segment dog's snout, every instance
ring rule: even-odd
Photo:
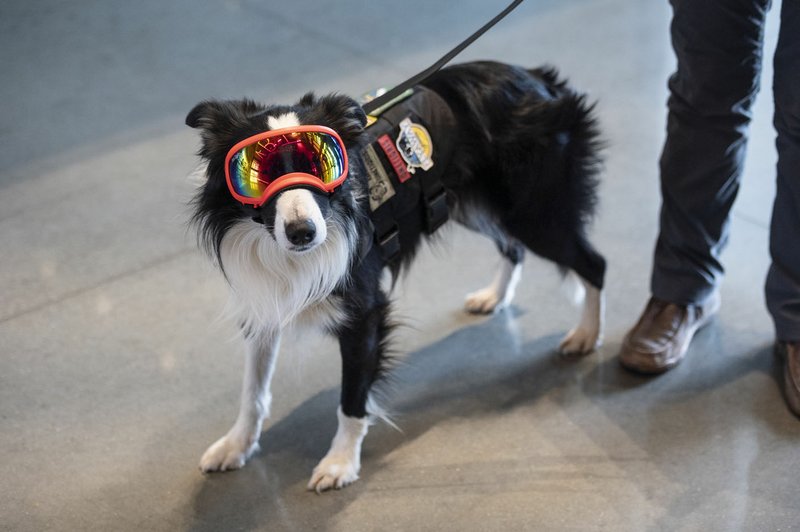
[[[285,225],[285,231],[287,239],[295,246],[300,246],[308,244],[312,242],[316,235],[316,226],[311,219],[304,219],[306,220],[293,221]]]

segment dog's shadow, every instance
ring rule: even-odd
[[[361,480],[346,489],[315,498],[312,506],[301,499],[313,496],[304,490],[312,469],[327,451],[336,428],[335,408],[338,403],[338,388],[323,391],[308,399],[287,416],[267,428],[260,439],[261,449],[243,469],[232,474],[209,474],[195,495],[193,504],[194,522],[191,529],[214,529],[223,521],[227,528],[248,530],[267,526],[271,529],[324,529],[324,523],[357,497],[375,471],[379,470],[382,457],[420,437],[441,422],[455,418],[477,418],[498,413],[536,400],[573,378],[573,372],[565,371],[565,366],[586,363],[586,359],[562,357],[555,352],[560,335],[548,335],[523,344],[516,328],[518,309],[512,308],[488,318],[475,318],[467,325],[439,340],[401,358],[383,389],[386,405],[401,429],[397,431],[383,424],[372,428],[363,447]]]
[[[654,409],[655,425],[668,421],[660,418],[697,406],[686,397],[708,397],[710,393],[718,401],[730,401],[727,385],[757,371],[777,378],[780,367],[774,363],[767,347],[723,365],[711,357],[696,356],[671,376],[651,380],[622,371],[615,357],[603,357],[603,351],[583,358],[569,358],[556,354],[559,335],[547,335],[525,343],[516,329],[518,313],[515,308],[488,318],[472,319],[449,335],[407,355],[395,370],[385,403],[402,432],[381,424],[371,429],[363,447],[361,480],[343,490],[316,497],[304,489],[313,468],[326,453],[335,430],[339,388],[320,391],[262,433],[260,450],[240,472],[209,475],[194,494],[192,530],[234,529],[325,530],[334,525],[337,514],[358,501],[365,490],[382,489],[370,483],[384,463],[384,457],[425,435],[433,428],[452,419],[478,419],[484,416],[496,416],[521,406],[533,405],[543,397],[553,397],[562,404],[588,397],[611,418],[623,419],[625,408],[612,397],[619,393],[640,401],[650,394],[661,396],[674,408]],[[699,336],[693,348],[698,351],[718,350],[720,343],[713,330]],[[776,431],[785,431],[783,415],[779,408],[768,408],[776,411],[766,418]],[[710,436],[701,429],[694,435],[703,446]],[[687,437],[683,432],[678,440],[668,445],[685,446]],[[780,398],[773,395],[762,400],[777,404]],[[605,353],[616,352],[617,345],[605,348]],[[771,405],[764,404],[759,410],[765,410]]]

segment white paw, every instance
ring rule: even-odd
[[[344,455],[340,454],[329,454],[314,468],[311,478],[307,486],[308,490],[313,490],[319,493],[333,488],[338,489],[342,488],[352,483],[358,479],[360,464]]]
[[[203,455],[200,462],[200,470],[205,473],[216,471],[223,471],[237,469],[241,468],[252,454],[259,449],[257,441],[249,444],[241,438],[236,438],[226,435],[218,440],[207,449]]]
[[[495,289],[490,286],[467,295],[464,307],[467,312],[478,314],[489,314],[502,308],[502,299],[497,293]]]
[[[602,341],[598,330],[578,326],[570,331],[561,342],[559,346],[559,351],[565,355],[582,355],[589,354],[601,345]]]

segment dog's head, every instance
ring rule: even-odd
[[[186,119],[186,124],[201,131],[202,145],[199,154],[207,165],[204,179],[194,201],[194,218],[203,244],[219,258],[222,241],[230,229],[241,223],[259,224],[283,253],[302,254],[320,246],[326,239],[333,220],[343,210],[356,208],[350,176],[333,195],[312,187],[299,186],[283,189],[259,207],[243,204],[232,195],[227,185],[225,175],[225,159],[232,147],[248,137],[271,130],[306,125],[324,126],[334,130],[341,138],[348,152],[357,148],[363,136],[366,117],[361,107],[353,99],[340,95],[331,95],[319,98],[310,93],[291,106],[263,106],[249,100],[221,101],[204,101],[191,110]]]

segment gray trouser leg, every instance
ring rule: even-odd
[[[728,240],[729,213],[739,188],[752,105],[757,91],[762,58],[763,24],[770,0],[673,0],[672,42],[678,61],[678,68],[669,81],[668,134],[660,162],[662,198],[660,232],[655,251],[651,290],[655,297],[676,303],[700,303],[714,290],[724,272],[719,257]]]
[[[775,107],[774,123],[777,133],[778,162],[777,167],[777,191],[772,214],[770,241],[770,250],[772,261],[766,284],[767,306],[774,320],[778,340],[800,341],[800,3],[796,0],[783,0],[779,41],[774,60],[775,72],[774,85]]]

